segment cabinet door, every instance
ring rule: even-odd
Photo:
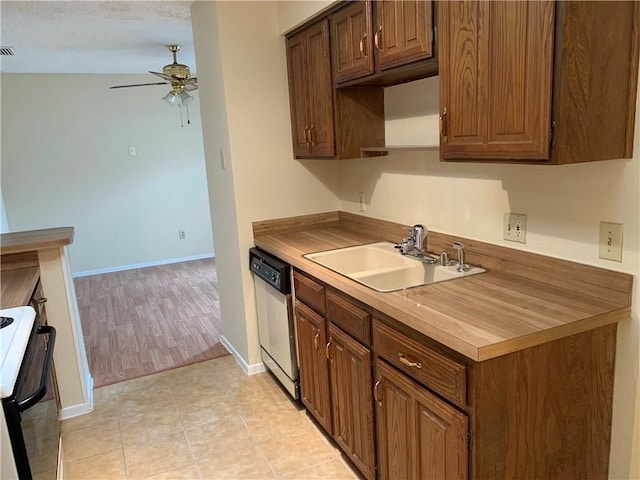
[[[287,39],[287,58],[294,157],[335,157],[335,149],[333,91],[330,55],[328,20],[326,19]]]
[[[467,444],[468,418],[463,414],[383,361],[376,360],[376,382],[374,391],[377,407],[378,435],[378,453],[381,479],[413,478],[426,480],[463,479],[468,478],[468,448]]]
[[[433,11],[432,2],[423,0],[411,1],[382,0],[375,2],[375,28],[374,40],[376,47],[377,65],[379,70],[395,67],[433,56]]]
[[[305,156],[309,154],[308,134],[309,122],[308,123],[309,114],[308,110],[305,57],[305,35],[304,32],[287,39],[287,56],[289,87],[291,120],[294,157]]]
[[[374,457],[373,404],[371,389],[372,384],[371,365],[371,351],[357,342],[331,323],[329,328],[330,336],[328,348],[329,363],[331,375],[333,430],[334,439],[349,456],[351,460],[368,479],[373,479],[375,462]]]
[[[372,25],[371,20],[371,0],[353,2],[331,16],[331,28],[332,60],[334,71],[334,81],[337,83],[362,77],[374,72]]]
[[[332,434],[332,425],[330,413],[330,398],[328,364],[325,355],[325,346],[327,342],[327,335],[325,319],[318,315],[302,303],[296,301],[296,319],[297,327],[301,396],[304,404],[328,433]]]
[[[555,3],[547,0],[535,1],[479,1],[440,2],[439,47],[441,130],[441,155],[443,159],[546,160],[550,154],[550,139],[554,26]]]
[[[335,143],[333,107],[333,89],[331,69],[328,20],[324,20],[306,30],[306,42],[307,66],[305,83],[306,87],[306,94],[309,104],[309,124],[308,139],[310,146],[310,152],[313,157],[335,157]]]

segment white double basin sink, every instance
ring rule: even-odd
[[[469,266],[469,270],[462,272],[457,272],[457,264],[448,266],[437,264],[430,264],[413,257],[400,254],[392,242],[379,242],[308,254],[304,257],[360,283],[379,292],[390,292],[469,276],[485,272],[481,267]]]

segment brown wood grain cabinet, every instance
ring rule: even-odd
[[[389,86],[431,76],[438,75],[437,49],[435,33],[436,6],[435,2],[425,1],[367,1],[344,2],[345,6],[331,15],[331,33],[332,59],[334,70],[334,82],[338,90],[350,86]]]
[[[515,161],[562,164],[631,157],[632,153],[636,92],[637,88],[640,11],[637,2],[529,1],[490,2],[488,1],[439,2],[439,66],[440,76],[441,158],[445,160]]]
[[[351,304],[348,298],[333,291],[313,279],[294,271],[294,290],[296,297],[296,314],[298,333],[298,345],[301,391],[303,403],[324,429],[331,435],[347,456],[366,478],[371,480],[375,479],[375,442],[372,385],[372,354],[370,348],[370,337],[360,336],[363,321],[370,322],[365,331],[370,333],[371,316],[355,304]],[[353,330],[362,339],[366,339],[365,345],[331,321],[335,318],[343,327],[352,321],[357,325]],[[326,296],[326,318],[312,310],[304,302],[320,305]]]
[[[332,434],[332,426],[330,406],[330,396],[329,375],[327,361],[325,357],[325,347],[327,343],[327,331],[325,319],[297,300],[295,306],[295,312],[298,342],[298,354],[302,402],[327,432]]]
[[[355,465],[362,471],[366,478],[375,479],[374,431],[373,408],[371,387],[372,383],[371,367],[372,363],[372,355],[370,350],[356,341],[336,326],[330,323],[329,328],[330,337],[327,349],[330,371],[332,397],[333,437]]]
[[[328,18],[324,18],[287,38],[287,58],[293,149],[294,157],[298,159],[315,158],[347,159],[360,157],[360,147],[364,145],[384,146],[384,93],[382,87],[352,87],[341,89],[334,89],[332,77]]]
[[[374,42],[378,69],[383,70],[407,64],[419,60],[433,57],[433,7],[431,1],[411,1],[379,0],[374,2],[375,27]]]
[[[467,444],[468,424],[467,416],[454,408],[408,377],[391,367],[382,360],[377,359],[375,393],[378,427],[379,478],[384,480],[407,479],[442,480],[442,479],[461,480],[468,478],[468,448]]]
[[[609,325],[481,362],[461,359],[456,353],[429,348],[433,341],[390,319],[382,321],[374,321],[375,388],[378,453],[380,478],[467,478],[530,478],[607,479],[608,472],[616,333],[616,325]],[[405,365],[389,362],[408,349]],[[455,371],[467,373],[465,379],[456,379]],[[459,394],[466,385],[466,399],[462,402]]]
[[[289,86],[294,152],[295,157],[335,157],[335,141],[333,117],[333,90],[331,70],[328,20],[326,19],[308,27],[303,31],[287,39],[287,57],[289,76]]]
[[[372,21],[372,2],[368,0],[354,2],[349,4],[331,16],[331,35],[332,57],[334,72],[334,82],[338,83],[372,74],[375,70],[373,46]]]
[[[607,479],[610,446],[616,334],[617,324],[610,324],[479,362],[462,355],[367,305],[296,269],[294,273],[294,284],[302,399],[306,407],[366,478],[394,479],[401,478],[439,479],[532,478]],[[311,309],[305,302],[317,305]]]

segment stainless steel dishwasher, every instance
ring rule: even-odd
[[[299,390],[298,367],[296,347],[296,339],[291,290],[291,269],[289,265],[266,252],[257,248],[250,248],[250,269],[254,274],[254,281],[256,301],[259,339],[261,348],[261,356],[265,365],[281,383],[294,399],[299,399]]]

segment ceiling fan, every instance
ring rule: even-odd
[[[197,78],[191,76],[189,66],[177,62],[177,53],[180,49],[180,45],[166,45],[173,56],[173,63],[163,66],[162,73],[151,71],[148,72],[159,77],[166,81],[162,82],[137,84],[113,86],[109,89],[114,89],[158,85],[162,85],[171,84],[171,90],[163,99],[168,102],[171,106],[187,106],[193,102],[193,97],[186,92],[198,90]]]

